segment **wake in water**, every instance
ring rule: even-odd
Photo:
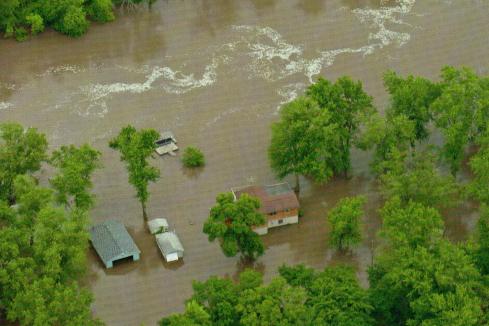
[[[338,56],[344,54],[354,54],[369,55],[382,48],[393,44],[401,47],[410,40],[410,34],[393,30],[390,26],[409,25],[403,21],[403,17],[409,14],[415,4],[415,0],[397,0],[396,5],[391,7],[383,7],[376,9],[355,9],[351,11],[358,20],[372,30],[365,45],[355,48],[342,48],[317,51],[317,56],[312,58],[304,58],[304,46],[288,43],[280,33],[269,27],[263,27],[243,25],[231,27],[234,32],[231,42],[215,47],[209,48],[207,52],[210,57],[210,62],[205,67],[201,76],[197,77],[192,73],[188,73],[165,66],[144,67],[137,72],[145,75],[143,81],[134,83],[119,82],[108,84],[91,84],[80,88],[80,94],[85,100],[83,106],[79,106],[79,114],[83,116],[94,116],[103,117],[108,111],[107,101],[111,96],[121,93],[129,93],[138,94],[152,90],[159,89],[172,94],[182,94],[195,89],[210,86],[218,80],[218,67],[227,66],[240,70],[244,69],[249,79],[259,78],[272,82],[279,81],[296,74],[303,74],[309,83],[325,68],[333,65]],[[293,99],[306,87],[305,83],[287,85],[278,90],[278,95],[282,97],[281,105]],[[66,72],[77,72],[81,71],[79,67],[66,66],[48,70],[47,73]]]

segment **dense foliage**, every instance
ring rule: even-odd
[[[340,250],[350,248],[358,244],[362,240],[361,231],[361,219],[364,213],[362,207],[365,203],[365,198],[361,196],[356,196],[358,197],[343,198],[329,213],[327,218],[330,226],[330,236],[329,243],[333,246]]]
[[[62,148],[54,153],[52,162],[59,171],[54,180],[54,189],[39,186],[32,174],[39,170],[42,162],[48,158],[46,137],[31,128],[25,129],[17,124],[1,124],[2,135],[0,143],[0,161],[3,165],[0,180],[3,192],[0,201],[0,311],[9,321],[16,321],[22,325],[101,325],[99,321],[93,319],[90,308],[92,297],[87,290],[79,286],[78,279],[84,274],[86,266],[86,252],[88,244],[88,202],[93,198],[88,192],[90,186],[90,178],[93,168],[97,166],[98,152],[85,145],[79,149],[72,146]],[[90,160],[80,160],[79,153],[92,153]],[[75,205],[59,206],[58,203],[66,204],[72,195]],[[86,200],[79,201],[82,196]]]
[[[328,181],[332,176],[341,173],[347,176],[351,166],[350,157],[351,146],[362,124],[369,119],[374,112],[371,97],[364,93],[361,82],[355,82],[346,76],[333,83],[321,78],[307,89],[305,96],[296,99],[282,107],[280,114],[280,120],[272,125],[272,137],[269,149],[269,156],[272,168],[280,179],[292,173],[296,176],[296,189],[299,190],[299,174],[311,177],[318,182]]]
[[[230,280],[213,277],[204,282],[194,282],[193,286],[194,292],[193,296],[188,300],[185,312],[164,318],[160,322],[160,326],[201,325],[212,325],[225,326],[244,325],[248,326],[261,325],[281,325],[285,326],[306,325],[323,325],[364,326],[373,325],[373,320],[370,316],[372,308],[368,301],[367,292],[358,285],[354,272],[351,268],[343,267],[328,268],[323,272],[318,272],[300,265],[293,267],[283,266],[280,270],[281,276],[275,278],[267,285],[263,285],[261,273],[250,270],[246,270],[240,274],[239,284],[234,283]]]
[[[210,211],[209,217],[203,227],[203,232],[208,235],[209,241],[213,241],[218,238],[223,252],[226,256],[234,256],[239,252],[247,258],[256,258],[264,253],[264,246],[262,241],[258,234],[253,231],[252,227],[263,225],[266,221],[264,215],[259,212],[260,203],[258,199],[245,194],[241,195],[239,199],[235,201],[232,193],[222,193],[217,196],[216,200],[216,204]]]
[[[110,141],[110,147],[119,151],[121,161],[125,162],[129,177],[129,182],[136,190],[136,195],[142,205],[143,218],[147,220],[146,203],[149,198],[148,186],[149,182],[154,182],[159,178],[160,174],[159,169],[150,165],[147,160],[152,157],[156,147],[156,141],[159,135],[154,129],[143,129],[138,131],[132,126],[125,126],[120,132],[118,136]]]
[[[185,150],[182,157],[182,162],[185,167],[191,168],[203,166],[205,163],[205,159],[203,153],[197,148],[192,146],[188,146]]]
[[[308,176],[319,183],[350,169],[349,154],[352,143],[361,149],[373,150],[372,170],[377,178],[380,192],[385,201],[379,211],[382,223],[379,233],[379,243],[368,271],[369,288],[365,290],[360,287],[353,271],[345,267],[327,268],[323,273],[304,266],[280,267],[280,275],[264,286],[258,273],[249,271],[242,273],[238,283],[214,277],[205,282],[194,282],[194,293],[184,313],[164,318],[160,325],[352,325],[406,326],[487,325],[489,321],[489,132],[489,79],[477,76],[471,69],[446,67],[442,70],[441,81],[435,82],[416,76],[403,77],[388,71],[383,78],[391,100],[383,117],[372,109],[371,99],[361,91],[361,85],[343,77],[334,83],[321,79],[307,90],[305,95],[283,106],[279,121],[273,124],[269,155],[272,168],[281,179],[290,174]],[[357,244],[361,239],[360,220],[365,199],[361,196],[341,199],[328,213],[330,245],[342,249]],[[462,199],[473,199],[480,203],[480,216],[473,233],[467,241],[454,244],[445,238],[444,213],[450,208],[458,205]],[[468,163],[473,175],[472,180],[459,185],[456,176],[471,145],[475,152]],[[442,143],[434,145],[428,143],[432,133],[442,134]],[[226,217],[233,214],[221,214],[221,230],[227,230]]]
[[[4,33],[5,37],[14,37],[18,40],[25,40],[29,34],[35,35],[43,31],[46,27],[50,27],[64,34],[74,37],[79,37],[87,31],[90,21],[99,22],[109,22],[115,20],[114,9],[114,5],[129,6],[134,6],[143,3],[147,3],[149,7],[157,0],[114,0],[114,4],[111,0],[59,0],[55,1],[49,0],[2,0],[0,3],[0,32]]]

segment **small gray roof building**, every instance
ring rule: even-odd
[[[112,268],[114,261],[132,256],[134,261],[139,260],[140,251],[127,231],[125,227],[121,222],[113,220],[108,220],[90,228],[90,239],[93,246],[107,268]]]
[[[164,257],[167,262],[178,260],[178,259],[183,257],[184,249],[177,235],[173,232],[167,232],[163,233],[156,234],[156,239],[158,246]]]

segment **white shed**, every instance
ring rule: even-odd
[[[164,218],[155,218],[157,219],[153,219],[147,222],[148,226],[149,229],[151,234],[155,234],[160,233],[167,232],[169,227],[167,220]]]
[[[177,261],[179,258],[183,258],[184,249],[177,235],[173,232],[167,232],[163,233],[156,234],[156,239],[158,246],[164,257],[167,262]]]

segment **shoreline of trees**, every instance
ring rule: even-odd
[[[91,22],[107,23],[115,19],[114,7],[135,7],[140,4],[147,3],[149,9],[156,0],[70,0],[60,1],[38,0],[2,0],[0,3],[0,30],[6,38],[13,37],[19,41],[24,41],[31,35],[33,36],[44,31],[47,26],[63,34],[73,37],[79,37],[87,31]]]

